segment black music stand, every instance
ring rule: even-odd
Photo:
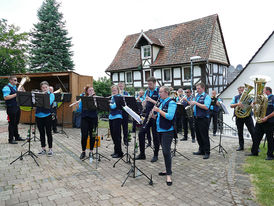
[[[171,149],[171,154],[172,158],[176,156],[176,153],[181,156],[188,160],[190,160],[189,158],[182,154],[183,153],[178,152],[177,147],[178,139],[177,132],[176,119],[175,122],[174,120],[175,124],[173,124],[174,130],[174,138],[173,143],[174,141],[174,147],[172,151]],[[176,115],[185,115],[183,111],[184,110],[184,106],[181,104],[177,104],[177,107],[175,115],[176,118]]]
[[[31,107],[30,116],[29,136],[28,140],[27,138],[28,146],[28,151],[23,154],[21,152],[21,155],[10,163],[10,165],[12,164],[19,159],[22,160],[24,156],[29,155],[31,156],[37,165],[38,167],[39,165],[35,158],[39,158],[31,151],[30,146],[31,148],[31,141],[33,138],[31,137],[32,133],[31,131],[32,129],[32,111],[33,107],[41,107],[49,109],[50,107],[50,98],[49,94],[32,92],[17,92],[17,101],[19,106],[27,106]]]
[[[131,167],[127,174],[127,175],[124,181],[121,186],[122,188],[132,173],[132,178],[135,178],[139,176],[144,175],[149,181],[149,185],[153,185],[152,174],[151,177],[149,177],[140,169],[136,166],[136,160],[135,160],[137,149],[136,144],[137,130],[137,126],[136,128],[134,139],[134,142],[133,147],[134,145],[133,159],[128,152],[128,145],[127,148],[127,154],[123,154],[125,155],[117,161],[115,163],[113,166],[114,168],[116,164],[117,163],[122,159],[125,163],[131,163]],[[118,104],[117,108],[119,108],[122,106],[121,103],[122,102],[136,113],[140,113],[139,109],[138,111],[138,106],[135,98],[133,97],[125,96],[127,97],[120,97],[118,96],[116,100],[115,98],[116,106],[118,102]],[[137,122],[133,115],[126,110],[125,110],[133,119],[133,121],[136,121],[140,126],[141,124],[141,122]],[[122,158],[127,155],[129,161],[127,162]],[[140,175],[136,175],[136,170],[140,172],[141,173]],[[130,162],[130,158],[133,161],[131,162]]]
[[[59,132],[60,134],[64,134],[68,139],[69,137],[65,131],[64,130],[64,103],[67,102],[71,102],[72,94],[70,93],[56,93],[55,96],[55,100],[57,103],[58,105],[58,102],[62,102],[62,115],[61,126],[61,130]]]
[[[123,108],[123,106],[127,106],[131,108],[133,111],[137,113],[138,111],[138,106],[135,98],[131,96],[114,96],[114,97],[116,104],[117,108],[122,110]],[[126,153],[114,163],[113,167],[121,160],[125,162],[126,163],[130,163],[132,158],[129,153],[128,148],[128,144],[127,142],[126,149]],[[126,160],[122,159],[125,157],[126,157]]]
[[[81,99],[82,105],[82,109],[85,110],[93,110],[108,111],[109,109],[109,103],[107,98],[101,97],[91,97],[81,96],[77,96],[76,98],[77,100]],[[98,166],[98,162],[100,162],[102,157],[110,161],[110,159],[98,152],[98,138],[95,138],[95,140],[97,144],[95,156],[96,162],[96,170]],[[96,137],[98,137],[98,122],[97,124],[96,133]],[[82,161],[86,161],[84,160],[89,159],[89,157],[87,157],[82,160]]]

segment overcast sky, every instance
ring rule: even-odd
[[[227,49],[231,64],[235,66],[238,64],[245,66],[250,59],[274,29],[274,16],[272,0],[247,1],[233,0],[194,0],[190,1],[176,0],[62,0],[57,1],[62,3],[60,11],[64,14],[64,18],[69,35],[72,39],[74,56],[75,70],[77,73],[94,76],[95,79],[102,76],[106,75],[104,71],[110,64],[116,54],[124,39],[127,35],[147,30],[180,23],[218,13]],[[9,24],[14,24],[20,27],[22,31],[29,31],[33,28],[33,24],[37,22],[37,10],[42,4],[43,0],[0,0],[0,18],[6,18]]]

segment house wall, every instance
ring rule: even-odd
[[[251,76],[258,75],[263,75],[267,76],[271,78],[271,81],[266,84],[266,86],[270,86],[273,90],[274,88],[274,35],[272,35],[272,36],[267,42],[261,50],[257,54],[236,80],[219,96],[223,98],[224,102],[228,109],[230,113],[230,115],[224,115],[224,120],[227,124],[232,125],[236,125],[232,122],[231,118],[233,114],[233,109],[231,109],[229,105],[232,100],[233,97],[238,94],[237,90],[238,86],[243,85],[246,83],[251,85],[254,86],[254,82],[250,78]],[[253,90],[251,93],[255,92]]]

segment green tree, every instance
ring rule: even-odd
[[[111,78],[105,77],[101,77],[97,80],[94,80],[93,83],[93,87],[96,93],[96,95],[101,96],[107,97],[111,95],[111,87],[112,83],[110,79]]]
[[[38,11],[38,16],[39,22],[36,24],[34,24],[34,29],[31,34],[32,38],[31,42],[30,63],[30,67],[31,71],[37,72],[41,72],[64,71],[73,70],[74,64],[72,60],[72,51],[70,50],[72,45],[71,40],[65,27],[65,23],[63,20],[63,14],[59,12],[60,4],[55,1],[57,0],[45,0],[42,5]]]
[[[20,28],[13,25],[8,25],[7,20],[3,19],[0,19],[0,75],[10,75],[16,73],[25,73],[28,60],[28,33],[21,33],[19,32]],[[2,89],[4,85],[8,82],[6,79],[1,79],[0,82],[0,99],[2,99]]]
[[[19,27],[17,27],[13,25],[8,25],[7,20],[3,19],[0,19],[0,75],[9,75],[15,73],[23,73],[26,71],[26,67],[28,58],[27,54],[28,48],[27,39],[28,41],[28,33],[19,33]]]

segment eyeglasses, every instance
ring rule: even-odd
[[[189,92],[184,92],[187,93],[191,93]]]
[[[16,82],[17,82],[17,79],[12,80]]]

